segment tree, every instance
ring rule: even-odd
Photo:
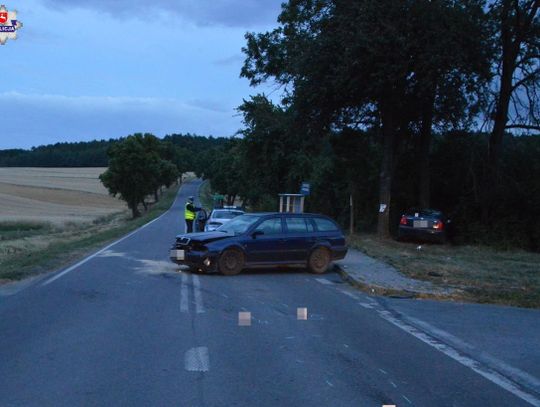
[[[491,42],[488,19],[484,11],[484,0],[443,1],[425,1],[416,1],[412,11],[415,16],[411,21],[415,26],[411,31],[415,33],[414,42],[419,45],[413,47],[411,58],[414,64],[409,100],[407,104],[412,123],[411,130],[415,135],[416,179],[418,180],[416,205],[423,207],[430,207],[430,166],[429,159],[433,128],[452,130],[466,128],[477,115],[483,100],[483,95],[491,78],[490,65],[493,51]]]
[[[491,132],[489,144],[489,163],[490,175],[486,183],[492,184],[497,182],[498,165],[504,134],[507,129],[540,130],[540,112],[539,108],[540,98],[538,92],[540,81],[540,27],[539,14],[540,0],[496,0],[492,6],[491,13],[495,25],[497,52],[496,67],[497,71],[497,91],[492,104],[493,127]]]
[[[107,171],[100,176],[100,180],[113,196],[119,195],[127,204],[131,210],[134,218],[140,215],[137,205],[142,204],[147,210],[146,197],[154,193],[155,200],[158,201],[158,192],[161,186],[170,186],[178,176],[178,170],[174,164],[160,157],[161,143],[158,138],[150,134],[142,134],[138,133],[121,140],[108,149],[109,165]]]
[[[109,168],[100,177],[100,179],[111,195],[115,196],[119,195],[121,199],[125,201],[132,212],[134,218],[140,216],[138,205],[144,202],[145,197],[154,191],[154,184],[152,178],[148,176],[155,170],[155,158],[148,155],[142,140],[142,135],[129,136],[109,148],[108,152],[109,160]]]

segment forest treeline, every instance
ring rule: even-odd
[[[0,167],[107,167],[109,162],[108,151],[111,146],[124,140],[124,138],[83,142],[66,142],[34,147],[30,149],[14,149],[0,150]],[[168,135],[161,139],[165,149],[169,150],[169,155],[181,172],[191,171],[195,168],[204,167],[200,159],[204,159],[203,152],[216,146],[224,145],[226,139],[207,137],[186,133],[188,134],[174,134]]]

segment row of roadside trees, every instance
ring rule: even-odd
[[[491,127],[486,157],[487,166],[481,180],[482,216],[489,223],[493,209],[493,191],[500,179],[499,165],[504,135],[510,129],[540,131],[539,98],[538,87],[540,76],[540,41],[539,0],[413,0],[399,1],[291,0],[283,6],[278,28],[268,32],[247,34],[246,58],[242,73],[255,86],[270,79],[284,90],[281,105],[295,116],[292,125],[310,140],[320,140],[331,133],[358,129],[375,131],[379,134],[382,150],[379,174],[379,204],[391,208],[396,159],[406,139],[414,137],[416,161],[415,175],[418,181],[418,205],[428,206],[430,202],[430,173],[429,154],[434,130],[463,130]],[[389,235],[390,210],[384,210],[379,213],[378,232],[381,237]]]
[[[540,182],[539,161],[540,103],[540,41],[539,0],[379,0],[290,0],[284,4],[275,29],[268,32],[246,34],[245,61],[241,74],[255,86],[268,81],[282,91],[279,101],[260,95],[253,96],[238,108],[245,118],[239,137],[213,153],[215,160],[204,173],[221,192],[240,196],[255,208],[273,209],[277,192],[296,192],[301,181],[311,181],[314,194],[309,200],[310,209],[342,217],[351,196],[355,198],[355,218],[369,226],[374,218],[379,237],[388,237],[401,211],[409,206],[437,207],[446,211],[466,228],[470,236],[485,236],[494,231],[493,240],[509,237],[523,247],[540,248]],[[250,174],[244,179],[236,174]]]

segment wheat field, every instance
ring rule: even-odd
[[[99,175],[104,172],[107,168],[0,168],[0,222],[28,222],[49,223],[59,226],[68,223],[82,223],[125,210],[126,206],[122,201],[110,196],[99,180]]]

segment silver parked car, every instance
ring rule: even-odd
[[[215,209],[211,212],[210,216],[206,222],[205,231],[213,231],[237,216],[244,214],[244,211],[234,208],[224,208],[222,209]]]

